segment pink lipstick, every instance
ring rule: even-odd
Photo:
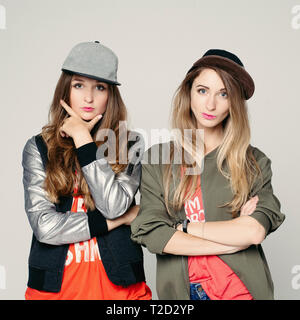
[[[216,116],[211,115],[204,113],[202,113],[203,117],[208,120],[211,120],[216,118]]]
[[[90,112],[94,110],[94,108],[90,107],[83,107],[82,110],[86,112]]]

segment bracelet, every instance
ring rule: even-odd
[[[185,219],[182,224],[182,228],[183,232],[188,233],[187,230],[187,225],[190,221],[187,219]]]

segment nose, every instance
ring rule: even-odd
[[[93,93],[91,89],[87,89],[85,92],[84,99],[84,101],[88,103],[92,103],[93,101]]]
[[[206,108],[208,111],[212,111],[216,109],[216,103],[215,96],[213,95],[208,95],[206,103]]]

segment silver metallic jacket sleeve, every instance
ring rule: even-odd
[[[116,174],[113,171],[105,158],[100,158],[97,151],[97,159],[89,164],[84,166],[82,169],[84,176],[87,182],[96,207],[106,219],[116,219],[125,213],[129,208],[139,187],[141,178],[141,161],[144,151],[145,146],[143,137],[139,135],[136,143],[130,148],[128,153],[129,163],[123,172]]]
[[[45,172],[40,154],[36,145],[34,136],[28,140],[24,148],[22,157],[23,175],[24,194],[25,200],[25,209],[33,232],[38,241],[49,244],[55,245],[59,245],[78,242],[87,240],[91,238],[88,223],[88,217],[86,214],[69,212],[63,213],[57,212],[54,204],[48,200],[43,186],[45,178]]]

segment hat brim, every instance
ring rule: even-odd
[[[207,68],[212,67],[216,67],[222,69],[230,74],[240,83],[242,87],[244,92],[244,97],[246,101],[251,98],[255,90],[255,86],[254,82],[252,78],[246,70],[241,66],[231,60],[227,58],[214,55],[208,55],[210,56],[205,56],[196,61],[192,67],[188,72],[188,73],[197,68],[202,66]]]
[[[122,85],[118,82],[102,78],[95,76],[82,73],[76,72],[70,70],[64,69],[61,70],[64,72],[73,75],[75,74],[81,76],[85,77],[102,82],[114,85]]]

